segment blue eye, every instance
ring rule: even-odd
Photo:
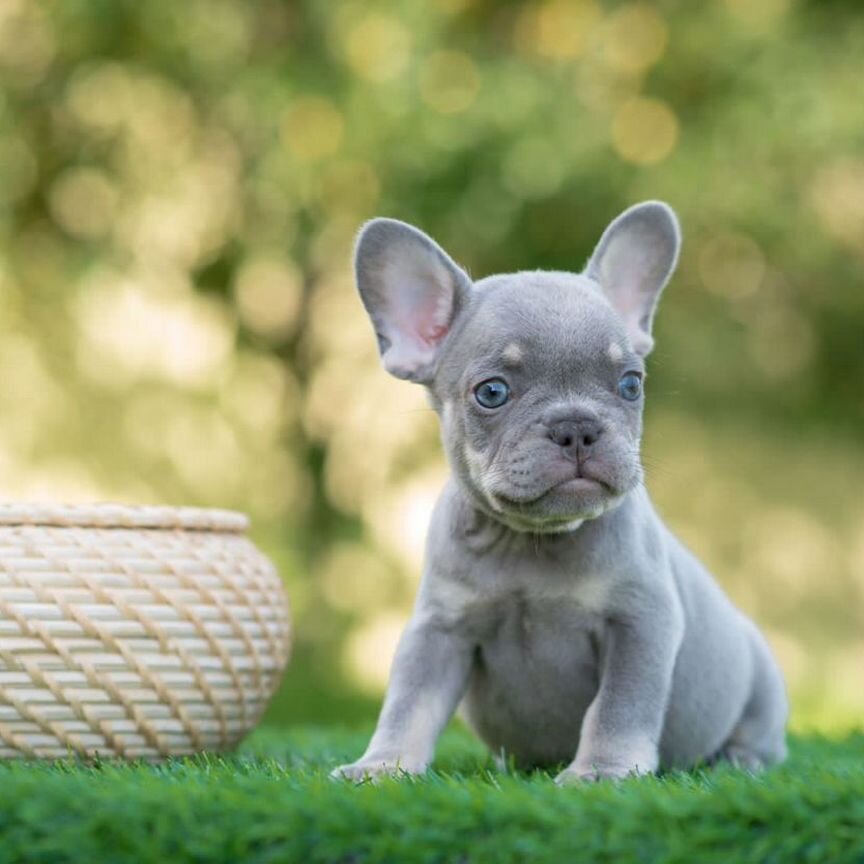
[[[628,372],[621,377],[618,383],[618,392],[621,397],[628,401],[634,401],[638,400],[642,392],[642,379],[641,375],[635,372]]]
[[[482,406],[488,409],[495,409],[504,405],[508,400],[510,392],[509,387],[505,381],[499,378],[492,378],[480,383],[474,390],[475,399]]]

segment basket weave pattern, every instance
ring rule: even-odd
[[[57,758],[74,752],[86,756],[156,758],[231,747],[256,724],[287,662],[290,640],[287,599],[272,565],[243,534],[248,522],[240,513],[186,508],[137,508],[108,505],[44,508],[0,505],[0,755]]]

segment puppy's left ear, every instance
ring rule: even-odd
[[[467,275],[434,240],[420,230],[398,220],[378,218],[366,224],[359,234],[355,249],[355,274],[360,296],[374,326],[384,367],[396,377],[426,384],[433,379],[441,347],[459,313],[467,301],[471,283]]]
[[[585,271],[586,275],[599,283],[605,295],[624,321],[634,350],[642,356],[647,355],[653,347],[651,332],[653,318],[659,297],[676,265],[681,241],[678,220],[673,210],[663,202],[649,201],[633,206],[616,218],[606,229],[593,253]]]

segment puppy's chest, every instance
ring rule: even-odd
[[[602,615],[567,596],[515,590],[509,593],[496,594],[476,604],[465,622],[466,633],[475,645],[473,674],[491,686],[508,688],[515,682],[521,682],[527,688],[554,691],[575,678],[593,680],[603,652],[606,628]]]
[[[506,643],[525,647],[566,642],[577,634],[602,632],[609,606],[609,584],[602,574],[576,572],[550,566],[545,568],[537,562],[505,561],[488,560],[476,568],[468,578],[462,610],[464,626],[482,643]]]
[[[474,628],[480,643],[501,643],[524,649],[531,648],[542,652],[547,645],[554,649],[577,636],[589,634],[600,636],[604,626],[604,617],[599,612],[569,598],[528,595],[515,591],[512,595],[498,596],[486,604],[480,604],[475,610]]]

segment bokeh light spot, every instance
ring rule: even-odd
[[[787,13],[791,4],[791,0],[725,0],[725,4],[730,13],[743,25],[754,31],[759,32],[769,30],[774,27]]]
[[[480,87],[480,74],[473,60],[463,52],[446,50],[432,53],[424,63],[421,74],[420,87],[423,100],[433,109],[443,114],[454,114],[466,111],[476,100]]]
[[[286,147],[299,159],[305,161],[312,161],[334,154],[340,147],[344,131],[344,123],[342,115],[330,99],[319,96],[304,96],[299,98],[292,104],[283,120],[282,127],[282,139]]]
[[[809,196],[816,213],[825,229],[833,238],[847,246],[860,252],[864,252],[864,160],[844,158],[823,167],[816,175],[810,185]]]
[[[320,570],[320,579],[325,599],[335,608],[352,615],[369,615],[378,611],[392,601],[393,587],[392,573],[383,559],[381,553],[365,545],[343,542],[335,545],[327,554]]]
[[[380,196],[380,181],[377,173],[369,162],[356,160],[340,160],[330,166],[322,179],[322,197],[336,210],[350,211],[351,213],[368,214],[372,209]]]
[[[181,4],[177,4],[178,18],[177,24],[191,62],[210,70],[222,72],[240,64],[247,58],[252,36],[252,11],[250,5],[234,3],[229,0],[186,0]]]
[[[437,467],[426,470],[425,474],[413,476],[409,482],[395,488],[392,492],[371,496],[365,509],[365,515],[380,545],[391,550],[402,559],[413,575],[419,572],[423,562],[426,534],[436,501],[446,481],[446,473]]]
[[[199,385],[213,379],[226,362],[233,344],[234,327],[222,305],[210,299],[189,293],[180,295],[160,288],[158,276],[135,279],[108,273],[98,273],[76,301],[75,313],[80,334],[79,361],[83,370],[92,379],[116,388],[123,388],[136,379],[149,376],[169,380],[180,386]]]
[[[644,165],[657,163],[668,157],[675,147],[678,139],[678,122],[675,114],[665,102],[655,99],[640,97],[624,103],[615,115],[612,126],[612,139],[614,148],[620,157],[626,161],[637,164]]]
[[[407,615],[394,612],[380,613],[363,624],[351,635],[345,645],[343,657],[347,673],[354,682],[367,693],[379,694],[386,685],[393,656],[403,629],[407,621]]]
[[[83,125],[106,131],[113,130],[121,124],[126,106],[135,101],[131,98],[133,87],[130,74],[119,64],[105,63],[94,66],[86,66],[75,71],[71,78],[66,91],[66,103],[73,116]]]
[[[401,74],[407,66],[411,55],[411,35],[406,28],[393,17],[381,14],[374,14],[362,19],[350,30],[346,40],[346,56],[351,69],[360,76],[369,80],[379,82],[389,81]]]
[[[517,49],[524,53],[534,54],[550,60],[572,60],[584,52],[592,29],[600,18],[601,12],[597,3],[592,0],[547,0],[543,3],[527,5],[516,21],[514,39]]]
[[[4,0],[0,5],[0,64],[5,84],[14,84],[24,87],[31,87],[44,77],[55,55],[55,35],[48,16],[40,4],[26,0]]]
[[[643,71],[660,60],[666,49],[668,38],[666,23],[656,8],[648,3],[630,3],[618,8],[609,18],[604,40],[605,58],[609,65],[622,72],[635,74]]]
[[[813,573],[831,573],[835,562],[835,552],[830,534],[813,515],[790,507],[774,507],[762,514],[748,529],[756,556],[754,563],[756,571],[776,585],[779,590],[774,593],[775,603],[783,595],[787,603],[795,604],[805,590]]]
[[[750,296],[758,290],[766,271],[765,257],[759,245],[749,236],[738,233],[719,233],[711,235],[701,246],[698,255],[698,267],[701,280],[708,290],[722,298],[736,300]]]
[[[90,168],[72,168],[60,175],[50,188],[49,201],[52,217],[71,236],[83,238],[94,238],[102,236],[110,229],[116,205],[117,195],[115,187],[100,170]]]
[[[257,333],[271,337],[285,337],[292,331],[301,305],[302,293],[301,277],[292,263],[286,259],[260,256],[252,258],[243,264],[237,276],[235,290],[239,314],[243,323]]]

